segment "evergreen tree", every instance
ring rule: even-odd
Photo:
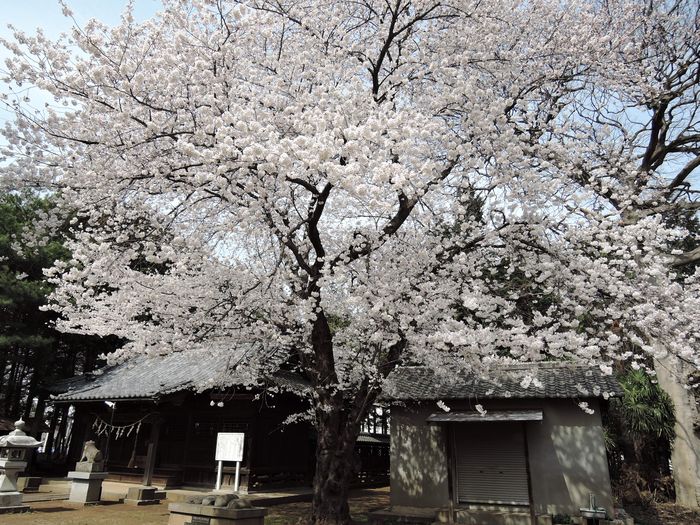
[[[114,349],[114,342],[92,337],[77,336],[56,331],[54,325],[57,313],[42,310],[53,287],[46,280],[43,271],[53,265],[56,260],[66,260],[70,254],[63,244],[62,233],[65,229],[59,228],[46,238],[42,236],[36,225],[51,210],[51,200],[30,195],[0,194],[0,416],[13,420],[21,417],[27,420],[35,411],[37,420],[43,416],[45,398],[42,387],[55,381],[94,368],[98,354]],[[38,429],[40,420],[33,429]]]
[[[37,393],[41,379],[47,375],[58,336],[50,327],[54,313],[40,311],[51,288],[43,277],[43,268],[49,267],[57,259],[65,258],[68,254],[58,238],[47,239],[42,246],[32,248],[22,243],[21,236],[35,219],[50,206],[49,200],[12,194],[0,197],[0,415],[10,418],[28,417],[32,405],[31,401]]]

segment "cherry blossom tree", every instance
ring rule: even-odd
[[[49,190],[75,217],[70,262],[57,262],[51,274],[58,285],[53,297],[63,331],[118,336],[128,342],[115,357],[183,351],[225,351],[231,358],[203,389],[227,380],[232,370],[250,382],[281,368],[304,376],[318,434],[312,519],[317,524],[349,524],[348,493],[354,443],[366,413],[387,385],[387,376],[401,363],[421,363],[448,377],[457,369],[484,373],[498,363],[557,359],[589,363],[609,373],[619,360],[647,369],[650,358],[672,355],[698,368],[698,273],[676,269],[694,264],[700,253],[673,250],[690,233],[667,216],[696,208],[691,180],[698,165],[698,18],[696,2],[501,0],[362,0],[358,2],[166,0],[159,17],[137,24],[128,10],[117,28],[93,20],[57,41],[16,32],[6,78],[16,93],[5,100],[17,117],[7,128],[3,184]],[[31,105],[27,85],[50,93],[52,102],[37,110]]]

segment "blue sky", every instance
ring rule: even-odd
[[[2,4],[2,9],[0,35],[4,37],[11,36],[6,26],[12,24],[23,30],[28,32],[40,27],[50,36],[55,36],[70,29],[72,22],[63,16],[58,0],[4,0]],[[97,18],[111,25],[116,24],[127,2],[126,0],[67,0],[68,5],[74,13],[76,20],[81,24],[91,18]],[[135,0],[135,15],[137,19],[141,20],[151,17],[158,9],[161,3],[157,0]]]
[[[34,33],[37,28],[42,28],[48,37],[55,38],[63,32],[68,32],[74,23],[71,19],[63,16],[61,7],[58,0],[0,0],[0,38],[11,39],[13,34],[7,27],[10,23],[18,29],[30,34]],[[68,5],[74,13],[74,17],[78,24],[82,25],[91,18],[96,18],[110,25],[114,25],[119,22],[120,16],[128,2],[124,0],[67,0]],[[149,18],[157,12],[161,4],[159,0],[134,0],[134,15],[137,20],[144,20]],[[7,51],[0,44],[0,77],[5,70],[4,63],[8,56]],[[10,118],[10,114],[4,109],[0,107],[0,125]],[[0,91],[6,91],[6,86],[0,81]],[[35,90],[31,95],[34,100],[38,95]]]

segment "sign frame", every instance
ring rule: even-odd
[[[239,462],[243,460],[244,447],[245,443],[245,433],[239,432],[218,432],[217,437],[215,455],[215,461],[228,461]]]
[[[238,493],[240,486],[240,468],[245,446],[245,433],[241,432],[218,432],[215,453],[215,459],[218,464],[215,490],[220,490],[222,478],[224,461],[235,461],[236,465],[234,485],[234,491]]]

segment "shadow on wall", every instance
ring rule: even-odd
[[[607,488],[596,483],[607,471],[605,450],[600,440],[598,429],[589,427],[568,427],[560,426],[552,431],[552,439],[554,443],[564,479],[575,507],[586,506],[590,493],[596,494],[599,506],[608,504],[609,494]],[[577,443],[578,453],[573,453],[566,444]]]
[[[569,402],[554,403],[545,410],[545,421],[527,424],[531,488],[535,511],[539,514],[561,514],[578,515],[579,508],[588,506],[590,492],[596,496],[597,505],[613,512],[606,455],[599,414],[588,415]],[[445,444],[445,434],[442,426],[425,424],[431,410],[416,408],[393,411],[391,445],[391,505],[413,507],[443,507],[449,505],[448,474],[449,470]],[[522,426],[514,423],[513,432],[522,432]]]
[[[402,414],[394,414],[392,421],[391,456],[391,505],[418,506],[442,506],[448,501],[448,467],[445,452],[445,442],[443,430],[440,426],[425,424],[425,413],[407,412]]]
[[[595,494],[597,506],[607,508],[611,513],[612,507],[606,452],[598,416],[585,414],[575,409],[568,411],[557,411],[556,416],[535,430],[539,447],[537,458],[531,453],[531,465],[533,472],[533,496],[537,504],[536,512],[578,514],[579,507],[587,507],[590,493]],[[536,440],[530,439],[531,444]],[[530,433],[530,438],[535,437]]]

